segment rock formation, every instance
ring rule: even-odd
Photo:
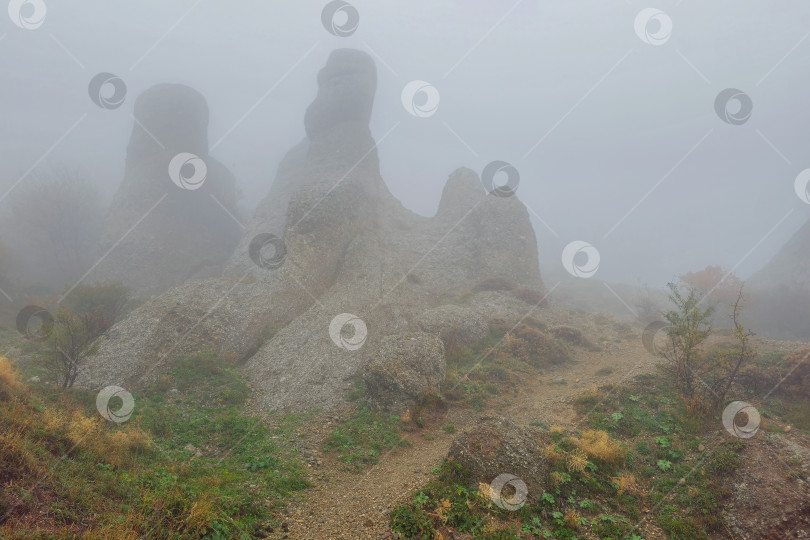
[[[444,369],[441,341],[453,327],[469,343],[486,336],[486,322],[493,318],[518,318],[534,307],[503,291],[472,292],[485,278],[500,277],[519,287],[542,290],[535,237],[527,211],[517,198],[488,195],[474,171],[461,168],[450,175],[436,216],[428,219],[409,212],[391,195],[381,177],[375,143],[368,126],[376,85],[376,68],[370,56],[354,49],[335,50],[318,76],[319,93],[305,114],[306,138],[284,156],[267,198],[261,203],[221,278],[190,280],[142,306],[110,331],[98,354],[83,368],[78,384],[89,387],[117,384],[134,388],[154,378],[169,358],[208,349],[241,365],[255,391],[255,403],[264,409],[330,407],[340,402],[351,384],[366,371],[369,396],[393,393],[380,405],[400,412],[423,391],[439,391]],[[345,328],[354,325],[354,334],[344,335]]]
[[[743,316],[747,326],[751,327],[756,333],[782,339],[806,341],[810,340],[810,221],[808,221],[788,242],[769,263],[746,282],[744,291],[747,298]]]
[[[142,297],[155,294],[225,262],[231,254],[242,232],[239,225],[229,214],[237,215],[235,179],[227,169],[209,154],[208,133],[209,110],[204,97],[192,88],[177,84],[159,84],[143,92],[134,104],[134,124],[127,151],[124,179],[115,195],[104,224],[100,255],[109,252],[87,278],[94,281],[121,281]],[[179,153],[191,153],[201,158],[207,171],[200,187],[184,189],[173,182],[169,172],[169,164]],[[183,176],[188,177],[199,171],[190,165],[191,171],[182,170]]]

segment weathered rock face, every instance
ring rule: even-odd
[[[123,282],[141,296],[158,293],[195,275],[202,275],[207,268],[220,266],[231,254],[241,233],[240,227],[227,212],[237,216],[235,180],[228,170],[209,154],[207,129],[210,114],[204,97],[189,87],[177,84],[159,84],[143,92],[135,102],[133,130],[127,151],[124,179],[115,196],[104,224],[100,254],[111,250],[89,276],[90,280]],[[169,163],[180,152],[195,154],[204,161],[207,173],[201,187],[191,190],[182,189],[172,182],[169,172]],[[191,171],[182,171],[185,177],[193,175],[193,165]]]
[[[541,449],[548,442],[543,433],[537,430],[518,426],[506,418],[498,417],[488,417],[481,420],[477,427],[460,435],[452,442],[448,458],[463,466],[470,474],[470,488],[477,488],[480,483],[490,484],[501,474],[513,475],[526,485],[526,502],[537,502],[547,486],[548,465]]]
[[[743,317],[745,321],[756,333],[768,335],[777,338],[806,341],[810,340],[810,221],[808,221],[788,242],[770,262],[746,282],[745,294],[749,301],[746,303]]]
[[[208,348],[231,360],[244,360],[243,368],[256,392],[254,404],[264,408],[328,408],[342,401],[351,383],[368,371],[374,388],[398,388],[397,399],[377,399],[379,406],[396,408],[415,399],[420,392],[437,390],[444,376],[441,338],[456,330],[469,345],[486,335],[489,318],[521,318],[530,307],[508,294],[489,291],[471,296],[470,292],[486,277],[503,276],[521,287],[542,290],[535,239],[527,211],[516,197],[504,198],[486,194],[476,173],[464,168],[452,173],[435,218],[423,218],[404,209],[388,190],[380,175],[376,147],[368,127],[376,84],[376,69],[370,57],[361,51],[335,50],[318,76],[319,93],[305,115],[307,138],[285,155],[267,198],[259,205],[221,278],[189,281],[146,304],[113,329],[101,349],[80,374],[79,384],[92,387],[126,383],[134,387],[155,376],[171,357]],[[272,265],[256,264],[249,254],[257,236],[271,234],[283,239],[286,256]],[[352,314],[365,323],[367,333],[357,347],[344,344],[329,328],[340,314]],[[405,335],[420,335],[421,354],[407,341],[397,341]],[[440,310],[438,305],[460,303]]]

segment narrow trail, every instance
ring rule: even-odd
[[[324,456],[321,464],[313,467],[310,479],[315,485],[304,493],[302,500],[291,502],[286,510],[285,525],[267,538],[312,539],[381,539],[388,530],[388,514],[393,507],[411,497],[413,492],[431,479],[431,472],[446,455],[456,434],[448,434],[436,426],[412,438],[410,447],[399,448],[381,456],[378,464],[360,473],[348,471],[331,456]],[[579,419],[573,407],[573,399],[579,394],[595,386],[621,383],[640,373],[653,371],[657,360],[646,352],[638,341],[632,340],[610,345],[603,351],[593,352],[577,350],[574,363],[560,367],[541,376],[527,379],[516,395],[503,396],[482,413],[459,407],[451,408],[442,423],[452,423],[458,432],[473,427],[482,415],[505,415],[520,426],[537,421],[550,425],[577,427]],[[429,434],[433,440],[424,439],[423,434]],[[611,373],[604,373],[605,368],[611,368]]]

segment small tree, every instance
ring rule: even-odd
[[[670,342],[670,349],[665,353],[665,357],[670,363],[665,369],[685,396],[692,398],[696,387],[696,370],[701,360],[701,353],[702,345],[711,333],[710,321],[714,311],[714,307],[710,306],[705,309],[700,308],[702,297],[697,289],[689,288],[686,297],[675,283],[668,283],[670,301],[675,305],[676,309],[667,311],[664,315],[670,325],[667,331]]]
[[[706,292],[690,287],[686,296],[675,284],[669,283],[670,299],[677,308],[667,312],[665,316],[670,325],[667,331],[671,346],[664,356],[670,362],[665,368],[685,397],[694,403],[706,407],[710,404],[714,407],[724,406],[727,395],[744,365],[757,357],[750,341],[752,334],[739,321],[743,301],[742,288],[738,290],[737,297],[732,306],[732,316],[734,344],[717,347],[705,352],[702,347],[712,331],[710,323],[714,310],[712,305],[703,310],[700,306]]]
[[[96,349],[95,341],[99,334],[97,330],[98,324],[89,313],[79,317],[63,307],[56,312],[48,337],[54,364],[61,375],[63,389],[72,387],[78,374],[79,368],[85,358],[95,353]]]
[[[45,279],[55,284],[75,281],[92,264],[103,218],[103,211],[97,188],[80,172],[67,168],[39,172],[39,177],[29,178],[12,192],[6,202],[2,227],[6,242],[20,261],[19,265],[25,265],[27,275],[33,274],[37,279]]]

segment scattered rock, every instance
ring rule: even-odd
[[[503,417],[483,417],[476,428],[462,434],[453,441],[447,457],[460,464],[470,472],[470,488],[477,488],[480,483],[490,484],[499,474],[507,473],[516,476],[526,484],[528,491],[528,501],[537,501],[546,487],[547,465],[541,449],[548,439],[542,432],[530,427],[522,427]]]

